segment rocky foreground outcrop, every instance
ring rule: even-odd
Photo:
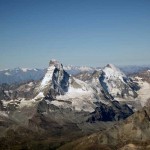
[[[149,150],[150,148],[150,107],[144,107],[142,110],[138,111],[131,116],[129,117],[125,120],[118,123],[117,123],[110,128],[105,131],[100,132],[92,134],[92,135],[84,137],[72,142],[65,145],[60,148],[59,150],[71,149],[74,150],[83,149],[81,150],[98,149],[104,149],[113,150],[111,149],[117,150],[115,149],[122,150]]]

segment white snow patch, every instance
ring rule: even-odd
[[[87,112],[93,112],[95,109],[95,104],[91,102],[93,101],[89,101],[91,100],[89,97],[90,100],[87,100],[88,97],[84,97],[86,98],[81,99],[83,100],[77,99],[76,98],[73,102],[72,100],[72,105],[74,106],[76,111],[82,111],[83,110]]]
[[[9,91],[4,91],[4,92],[9,98]]]
[[[35,69],[32,70],[37,71],[39,70],[35,68]]]
[[[87,72],[85,71],[89,72],[90,70],[90,72],[94,70],[96,70],[96,68],[85,66],[77,66],[67,65],[69,66],[64,66],[64,70],[71,71],[75,71],[76,73],[83,72]]]
[[[99,80],[96,76],[96,78],[92,78],[92,82],[91,80],[92,84],[94,84],[94,85],[98,83],[99,85]],[[90,83],[90,82],[89,81],[89,83]]]
[[[21,70],[24,72],[26,72],[30,69],[26,68],[21,68]]]
[[[33,82],[31,82],[27,85],[29,86],[33,86]]]
[[[32,106],[36,103],[34,99],[28,100],[27,100],[23,98],[24,99],[21,99],[19,106],[20,108],[24,107],[28,107]]]
[[[7,101],[5,100],[1,100],[4,107],[5,105],[5,107],[10,103],[12,103],[16,100],[11,100]]]
[[[145,106],[148,99],[150,99],[150,84],[149,83],[145,81],[146,82],[140,81],[138,82],[141,88],[140,89],[137,93],[138,93],[138,97],[136,99],[140,100],[142,106]]]
[[[64,66],[64,70],[72,70],[73,66],[71,65],[67,66]]]
[[[95,101],[92,101],[90,97],[86,96],[83,96],[79,98],[75,98],[64,100],[64,102],[59,100],[51,101],[50,104],[52,104],[58,107],[69,108],[74,109],[72,110],[80,111],[93,112],[95,109],[96,106],[93,102]],[[66,102],[69,102],[70,100],[71,104]]]
[[[29,92],[31,89],[32,88],[26,88],[25,91]]]
[[[28,99],[30,100],[23,98],[21,99],[13,99],[8,101],[4,100],[2,100],[2,103],[4,107],[7,107],[8,104],[13,104],[19,107],[20,108],[24,107],[26,107],[24,106],[29,107],[36,104],[37,102],[36,103],[35,99]]]
[[[86,66],[83,66],[79,67],[79,70],[82,71],[90,71],[94,69],[91,68]]]
[[[53,65],[49,67],[46,74],[45,75],[41,83],[40,88],[41,89],[43,89],[47,87],[50,83],[52,79],[53,74],[55,67],[54,65]]]
[[[83,110],[89,112],[93,112],[95,109],[96,105],[93,103],[97,101],[94,97],[94,92],[92,88],[87,84],[79,80],[74,78],[75,82],[81,86],[81,88],[75,88],[70,85],[70,86],[67,93],[64,95],[60,95],[56,97],[57,100],[50,102],[50,103],[55,105],[59,107],[60,107],[60,106],[65,108],[68,107],[73,109],[77,111],[81,111]],[[68,104],[67,101],[70,101],[71,103],[72,104]],[[59,100],[63,100],[64,102],[59,101]]]
[[[133,106],[131,104],[127,104],[130,109],[133,109]]]
[[[133,77],[138,80],[142,80],[142,78],[138,76],[135,76],[137,77]]]
[[[8,72],[3,73],[7,76],[8,76],[12,75]]]
[[[52,104],[58,107],[69,108],[69,104],[66,102],[60,101],[54,100],[56,101],[51,101],[50,104]],[[47,101],[47,103],[48,103],[48,102]]]
[[[123,79],[123,77],[127,77],[126,76],[122,71],[121,73],[120,69],[116,68],[114,65],[110,64],[104,68],[103,71],[105,73],[105,77],[108,79],[114,79],[118,78],[123,82],[124,82]]]
[[[76,98],[80,96],[87,95],[87,91],[86,91],[82,89],[76,89],[72,87],[71,88],[70,86],[68,91],[65,95],[61,95],[57,96],[57,99],[65,100],[66,99],[72,98]]]
[[[41,99],[45,97],[43,93],[44,92],[40,92],[34,99]]]

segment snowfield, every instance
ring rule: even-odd
[[[139,100],[142,106],[142,107],[146,106],[147,100],[150,99],[150,84],[148,82],[144,82],[140,79],[139,78],[138,83],[140,86],[141,87],[139,91],[138,90],[138,95],[137,100]]]
[[[40,86],[40,90],[42,90],[47,87],[50,83],[52,79],[53,74],[55,67],[56,66],[52,66],[48,68],[47,72],[44,77],[42,81]]]

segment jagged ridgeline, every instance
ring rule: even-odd
[[[0,89],[0,129],[1,133],[0,144],[0,149],[41,149],[39,145],[43,146],[42,149],[56,149],[65,143],[72,140],[91,133],[104,130],[111,126],[118,121],[124,120],[131,115],[139,108],[146,104],[147,101],[142,102],[141,106],[141,97],[140,93],[141,87],[137,81],[128,77],[119,69],[110,63],[102,69],[98,69],[91,72],[83,72],[75,76],[71,75],[65,71],[62,64],[56,60],[51,60],[44,76],[40,81],[32,81],[24,84],[16,85],[2,85]]]

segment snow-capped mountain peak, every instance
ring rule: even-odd
[[[95,99],[92,97],[94,97],[93,90],[88,84],[71,76],[63,69],[63,65],[59,62],[55,60],[51,60],[48,67],[47,72],[41,82],[40,87],[40,91],[38,91],[43,93],[45,97],[45,101],[50,104],[52,104],[58,107],[62,107],[74,109],[78,111],[80,111],[82,110],[91,112],[94,111],[95,105],[93,102]],[[66,104],[69,103],[71,104]]]
[[[49,85],[52,81],[54,71],[57,67],[58,70],[62,70],[63,68],[62,64],[56,60],[54,59],[52,59],[51,61],[50,59],[49,66],[45,75],[41,83],[40,88],[40,89],[44,89],[48,87],[46,86],[50,86]]]
[[[55,96],[58,94],[59,95],[64,94],[68,89],[69,81],[69,77],[70,77],[68,73],[64,71],[63,66],[59,61],[55,60],[50,60],[49,65],[49,66],[45,75],[42,81],[41,82],[40,87],[41,88],[37,89],[45,93],[46,93],[47,90],[51,90],[53,91]]]
[[[54,59],[52,59],[51,61],[50,59],[49,66],[49,67],[53,67],[52,66],[58,69],[61,69],[62,71],[63,67],[62,64],[58,61]]]
[[[133,90],[136,85],[118,68],[115,66],[111,64],[107,64],[109,65],[106,65],[102,71],[102,74],[100,78],[101,83],[104,89],[114,97],[119,97],[117,96],[122,97],[123,95],[123,97],[127,96],[127,95],[132,97],[136,97],[136,94],[134,90]]]
[[[118,68],[114,65],[112,64],[108,64],[104,67],[103,71],[105,74],[106,78],[110,79],[111,78],[118,78],[122,79],[122,77],[126,77],[126,75]]]

